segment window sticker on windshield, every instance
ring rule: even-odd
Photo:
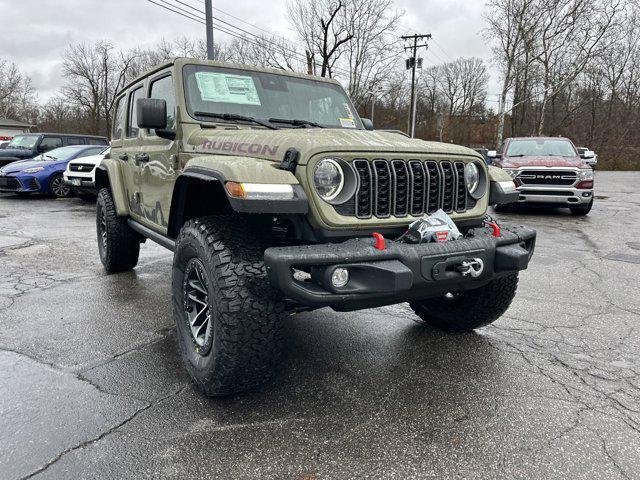
[[[349,118],[353,119],[354,117],[353,113],[348,103],[345,102],[343,105],[345,110],[347,113],[347,118]]]
[[[355,122],[353,118],[340,118],[340,123],[343,128],[356,128],[356,126]]]
[[[253,78],[250,76],[244,76],[213,72],[196,72],[195,75],[198,88],[200,92],[201,100],[206,101],[228,103],[250,105],[261,105],[261,104]]]

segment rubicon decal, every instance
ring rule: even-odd
[[[211,151],[227,153],[234,153],[259,155],[276,156],[279,149],[279,145],[269,145],[257,143],[242,142],[226,141],[222,140],[216,141],[204,140],[200,149],[206,151]]]

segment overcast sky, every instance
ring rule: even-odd
[[[61,75],[61,54],[70,43],[108,39],[123,48],[152,45],[163,37],[168,40],[182,35],[193,36],[204,35],[204,27],[143,0],[0,0],[0,58],[14,61],[31,76],[41,100],[45,100],[54,94],[63,82]],[[482,16],[484,5],[483,0],[395,0],[396,6],[406,12],[399,28],[399,33],[432,33],[435,41],[424,57],[427,64],[439,63],[460,56],[478,56],[490,61],[490,47],[480,34],[484,25]],[[214,0],[214,7],[274,33],[292,38],[285,16],[286,0]],[[250,30],[247,26],[214,10],[214,15]],[[496,92],[497,79],[493,76],[489,89],[490,95]],[[202,0],[180,0],[198,7],[203,8]],[[225,34],[215,32],[216,39],[226,39]]]

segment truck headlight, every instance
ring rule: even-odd
[[[478,167],[473,163],[468,163],[464,169],[464,177],[467,190],[472,196],[478,188],[479,184],[480,177]]]
[[[592,169],[586,169],[582,170],[579,170],[577,175],[579,180],[582,181],[589,180],[593,180],[594,178],[594,174]]]
[[[44,170],[44,167],[35,167],[33,168],[29,168],[22,171],[22,173],[33,174]]]
[[[318,162],[314,170],[313,178],[315,190],[321,198],[326,201],[330,201],[336,198],[341,192],[344,186],[344,172],[341,166],[335,159],[329,158],[324,158]]]
[[[519,173],[518,170],[510,169],[503,169],[503,171],[509,175],[513,179],[515,179]]]

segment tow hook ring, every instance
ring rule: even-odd
[[[462,261],[459,267],[458,266],[458,271],[464,276],[469,276],[473,278],[477,278],[483,273],[484,267],[484,263],[482,259],[478,258],[474,258],[474,259]]]

